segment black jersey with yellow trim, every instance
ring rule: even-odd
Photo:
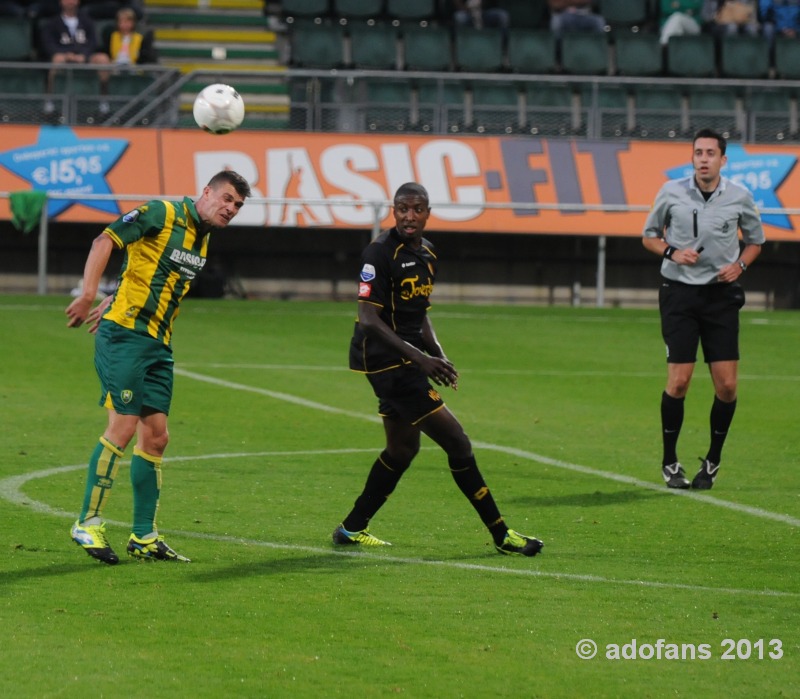
[[[362,254],[358,284],[358,303],[370,303],[380,307],[380,317],[401,339],[424,351],[422,339],[422,326],[429,307],[437,270],[437,259],[433,245],[428,240],[423,238],[418,248],[412,247],[403,241],[396,229],[392,228],[383,232],[365,248]],[[351,369],[366,373],[373,373],[398,367],[407,362],[398,352],[376,338],[366,336],[357,320],[350,345],[349,364]]]

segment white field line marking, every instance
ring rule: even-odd
[[[259,540],[189,531],[169,529],[163,532],[181,537],[294,552],[304,552],[316,555],[332,555],[375,560],[385,560],[395,563],[441,567],[485,573],[495,573],[560,580],[640,587],[763,597],[793,598],[800,597],[800,593],[789,592],[766,589],[760,590],[695,585],[666,582],[608,578],[595,575],[551,572],[449,561],[379,555],[369,552],[276,543]],[[0,497],[14,504],[22,505],[35,512],[73,520],[77,515],[31,499],[20,490],[29,481],[78,470],[86,469],[85,463],[51,468],[11,477],[0,480]],[[170,462],[269,456],[322,455],[352,453],[373,453],[375,448],[363,449],[345,449],[217,454],[165,458]],[[129,525],[121,521],[105,520],[108,524],[127,529]],[[120,464],[129,463],[121,460]]]
[[[495,444],[473,441],[474,447],[504,453],[535,462],[652,490],[661,494],[688,497],[698,501],[765,519],[777,521],[795,527],[800,527],[800,519],[786,515],[727,501],[708,495],[703,495],[688,491],[667,488],[662,484],[658,484],[617,473],[609,472],[551,458],[527,451]],[[342,409],[290,395],[265,389],[232,382],[188,371],[175,367],[175,374],[231,389],[251,392],[296,404],[305,407],[373,422],[381,422],[380,417]]]
[[[465,370],[458,372],[466,375],[475,374],[544,377],[577,377],[616,378],[643,378],[648,379],[665,377],[665,372],[604,371],[600,370],[571,370],[567,371],[545,370],[482,368],[478,370]],[[349,368],[341,366],[276,364],[202,362],[181,362],[181,367],[226,369],[260,371],[304,371],[308,372],[353,373]],[[739,374],[739,380],[767,381],[767,380],[783,382],[790,381],[800,381],[800,375],[765,375]],[[693,380],[711,379],[707,374],[700,372]]]

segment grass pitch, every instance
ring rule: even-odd
[[[69,540],[69,527],[81,504],[85,463],[105,424],[92,363],[92,336],[65,327],[65,298],[1,297],[0,316],[5,332],[0,369],[3,429],[0,438],[0,695],[10,697],[431,697],[796,697],[800,647],[800,479],[796,417],[800,411],[800,373],[796,356],[800,313],[744,312],[739,403],[716,486],[706,494],[668,492],[661,482],[659,403],[666,373],[656,311],[434,305],[431,314],[440,339],[461,374],[459,391],[445,396],[475,444],[478,462],[510,526],[545,540],[544,554],[531,560],[499,556],[476,515],[452,482],[443,453],[428,442],[371,528],[394,546],[377,551],[333,550],[329,535],[351,506],[384,439],[367,380],[345,369],[355,304],[188,300],[175,327],[176,382],[159,522],[171,546],[194,559],[192,564],[96,563]],[[689,393],[679,454],[691,477],[705,452],[713,388],[702,363]],[[131,511],[130,486],[124,464],[106,510],[111,544],[123,555]]]

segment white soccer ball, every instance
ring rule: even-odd
[[[223,84],[213,84],[204,88],[196,97],[193,106],[193,116],[199,127],[208,132],[219,135],[229,133],[240,126],[244,118],[244,103],[241,96],[233,87]]]

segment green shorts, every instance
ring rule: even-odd
[[[172,399],[174,362],[171,348],[155,338],[126,329],[111,321],[102,320],[97,331],[95,342],[95,366],[101,385],[100,405],[123,415],[142,415],[145,408],[168,415]]]

